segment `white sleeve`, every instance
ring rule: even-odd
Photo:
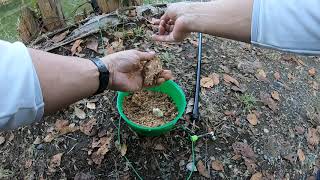
[[[267,47],[285,51],[309,55],[320,55],[320,0],[254,0],[253,13],[252,18],[251,39],[252,43],[259,46]]]
[[[27,48],[21,42],[11,43],[0,40],[0,131],[12,129],[38,121],[42,118],[44,111],[44,104],[40,84],[37,75]]]

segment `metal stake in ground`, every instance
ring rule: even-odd
[[[196,82],[195,89],[194,100],[194,104],[192,113],[191,118],[194,121],[198,121],[200,116],[199,113],[199,102],[200,84],[201,67],[202,55],[202,33],[199,33],[198,36],[198,50],[197,57],[198,57],[196,73]]]

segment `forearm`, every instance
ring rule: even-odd
[[[242,41],[246,42],[250,42],[251,36],[251,24],[252,14],[253,0],[217,0],[217,1],[202,3],[193,3],[189,5],[186,9],[184,14],[188,30],[192,32],[201,32],[221,37]]]
[[[39,78],[44,99],[45,105],[45,113],[47,114],[55,111],[61,108],[71,104],[77,101],[94,94],[98,88],[99,84],[99,73],[95,65],[90,61],[82,58],[62,56],[33,49],[29,49],[31,57]]]

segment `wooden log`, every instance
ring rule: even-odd
[[[40,12],[42,16],[42,20],[46,29],[49,31],[53,31],[53,30],[61,28],[65,26],[66,25],[64,16],[60,0],[37,0],[37,2]]]
[[[36,37],[40,31],[39,23],[37,18],[36,18],[35,14],[30,8],[26,7],[25,7],[21,9],[20,23],[19,21],[18,29],[17,29],[21,39],[24,43],[28,43]]]
[[[114,11],[119,8],[121,4],[120,5],[120,0],[97,0],[97,4],[99,8],[102,13],[109,13],[113,11]]]

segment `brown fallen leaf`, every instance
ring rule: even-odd
[[[166,149],[165,148],[162,144],[156,144],[154,148],[156,150],[162,151]]]
[[[232,90],[236,92],[238,92],[245,93],[247,90],[247,86],[243,84],[242,83],[239,87],[236,86],[232,86],[231,89]]]
[[[201,79],[200,82],[201,87],[208,88],[212,88],[214,85],[213,79],[208,77],[205,77]]]
[[[86,113],[82,110],[76,107],[74,107],[74,114],[80,119],[85,119],[86,117]]]
[[[256,70],[262,68],[262,63],[259,61],[257,60],[253,62],[249,61],[240,61],[237,66],[238,69],[245,73],[252,73],[252,74],[256,72]]]
[[[111,141],[113,137],[111,136],[107,137],[104,137],[100,138],[98,142],[94,146],[92,143],[92,147],[99,147],[98,150],[92,153],[91,158],[94,163],[98,165],[101,164],[102,160],[103,160],[105,155],[109,150],[109,149],[111,146]]]
[[[42,140],[46,143],[48,143],[52,142],[52,139],[53,141],[55,137],[54,137],[53,133],[48,133],[44,139]]]
[[[69,30],[66,31],[60,34],[54,36],[51,40],[55,43],[57,43],[65,39],[65,38],[69,32]]]
[[[308,128],[307,141],[309,145],[313,146],[317,146],[319,143],[319,137],[317,133],[317,129],[313,128]]]
[[[212,169],[214,169],[216,171],[224,171],[224,167],[222,163],[223,162],[218,161],[220,160],[215,160],[213,161],[212,162]]]
[[[97,39],[90,39],[86,44],[86,48],[90,49],[96,52],[98,52],[98,43]]]
[[[121,155],[121,156],[125,156],[127,151],[127,145],[126,144],[122,144],[121,147],[120,151]]]
[[[273,100],[269,94],[262,92],[260,92],[260,98],[262,102],[272,110],[275,111],[278,109],[277,105],[274,100]]]
[[[252,113],[251,113],[247,115],[247,119],[251,125],[255,126],[255,124],[256,126],[258,122],[256,114]]]
[[[231,83],[237,86],[238,88],[240,85],[240,83],[234,78],[227,74],[223,74],[223,78],[226,83]]]
[[[280,73],[279,72],[275,72],[274,75],[274,76],[276,80],[280,80],[281,78]]]
[[[300,161],[301,162],[303,162],[305,160],[305,156],[303,150],[302,149],[298,149],[297,154]]]
[[[87,102],[86,107],[89,109],[94,109],[92,110],[96,109],[96,104],[93,102]]]
[[[250,159],[245,157],[243,157],[244,161],[248,171],[251,173],[252,173],[256,172],[257,164],[256,166],[255,160]]]
[[[250,179],[251,180],[262,180],[262,179],[263,176],[261,172],[256,172],[258,173],[253,174]]]
[[[0,137],[0,145],[4,144],[5,142],[5,137],[1,136]]]
[[[58,167],[60,166],[62,157],[64,153],[59,153],[55,155],[51,158],[48,168],[48,171],[51,173],[55,172],[57,167]]]
[[[316,70],[313,66],[312,68],[308,70],[309,75],[312,77],[314,77],[316,74]]]
[[[264,70],[262,69],[258,69],[257,71],[256,78],[260,81],[268,81],[267,76]]]
[[[203,160],[199,160],[197,164],[197,170],[199,171],[200,175],[201,175],[207,178],[210,178],[210,175],[203,162],[201,161]]]
[[[75,53],[80,52],[81,52],[82,49],[80,45],[83,41],[84,40],[79,39],[75,41],[71,49],[72,57]]]
[[[219,74],[215,73],[213,73],[207,77],[211,78],[213,80],[213,84],[216,85],[218,85],[220,82],[220,78]]]
[[[80,124],[80,131],[89,136],[91,136],[95,134],[97,132],[93,130],[92,130],[95,125],[97,124],[96,121],[97,123],[96,119],[92,119],[88,121],[88,122]]]
[[[241,155],[237,154],[235,155],[230,159],[237,161],[241,159]]]
[[[250,146],[246,143],[240,142],[236,142],[232,144],[233,149],[236,154],[240,154],[245,157],[250,159],[255,160],[256,156],[254,152]]]
[[[285,156],[284,155],[284,159],[288,160],[291,164],[295,164],[295,163],[297,160],[297,155],[294,153],[290,153],[292,154],[289,154]]]
[[[58,131],[59,131],[63,128],[69,125],[69,122],[66,120],[57,120],[55,123],[55,130]]]
[[[280,101],[280,96],[278,92],[276,91],[272,91],[271,96],[274,100]]]

